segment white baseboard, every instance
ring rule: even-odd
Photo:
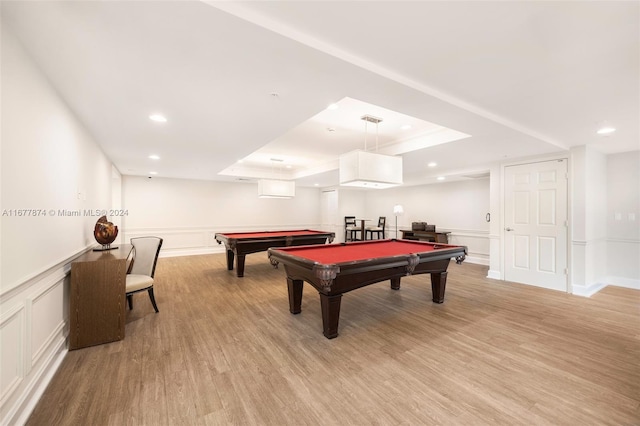
[[[487,276],[487,278],[499,280],[502,280],[501,273],[500,271],[493,270],[489,270]]]
[[[640,290],[640,279],[633,279],[622,277],[618,277],[608,276],[605,281],[610,285]]]
[[[219,253],[224,253],[226,248],[222,245],[221,247],[204,247],[181,249],[170,249],[166,250],[162,249],[159,255],[160,258],[167,257],[192,256],[190,255],[201,255]]]
[[[464,262],[475,264],[478,264],[488,266],[489,264],[489,259],[481,257],[469,255],[470,256],[466,256]]]
[[[601,283],[592,283],[594,284],[587,285],[581,286],[583,285],[572,285],[572,294],[585,297],[590,297],[607,286],[607,284]]]
[[[627,288],[640,290],[640,280],[633,279],[622,277],[606,277],[603,281],[605,283],[595,283],[587,286],[575,285],[572,286],[574,295],[590,297],[604,288],[608,286],[614,286]]]

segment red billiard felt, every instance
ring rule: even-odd
[[[377,258],[428,252],[440,248],[447,248],[448,245],[419,243],[407,241],[395,241],[391,240],[389,241],[370,243],[359,243],[311,246],[293,247],[281,249],[289,254],[303,258],[322,264],[328,264],[357,261]]]
[[[228,233],[222,234],[229,238],[242,239],[266,238],[273,237],[282,237],[304,235],[309,235],[327,233],[325,232],[309,230],[293,230],[291,231],[276,231],[258,232]]]

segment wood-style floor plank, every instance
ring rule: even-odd
[[[305,284],[300,315],[289,314],[285,271],[272,268],[264,253],[247,256],[244,278],[227,269],[224,254],[160,259],[157,266],[155,291],[160,313],[155,314],[146,293],[134,295],[134,310],[128,311],[125,340],[69,352],[31,416],[28,425],[364,425],[640,425],[640,291],[610,287],[589,298],[486,278],[487,267],[472,264],[450,265],[444,304],[432,304],[429,276],[403,277],[400,291],[391,290],[387,281],[343,295],[338,338],[329,340],[323,336],[319,296],[311,286]]]

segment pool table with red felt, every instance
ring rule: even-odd
[[[398,240],[377,240],[330,245],[281,248],[269,248],[268,253],[271,264],[277,267],[280,263],[284,265],[287,279],[290,313],[297,314],[301,312],[303,282],[307,281],[319,292],[321,305],[324,336],[330,339],[337,337],[341,299],[343,294],[355,289],[389,279],[391,288],[397,291],[400,287],[401,276],[430,273],[433,302],[440,303],[444,301],[448,264],[453,257],[460,264],[466,256],[466,247],[418,241]]]
[[[236,258],[236,272],[238,277],[244,277],[245,255],[262,251],[274,247],[282,247],[308,245],[324,244],[327,240],[331,244],[336,233],[304,229],[306,230],[299,230],[272,231],[252,232],[216,233],[215,238],[218,244],[224,243],[227,253],[227,264],[228,270],[233,270],[234,254]]]

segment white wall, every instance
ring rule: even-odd
[[[96,242],[93,238],[93,227],[97,217],[84,215],[83,209],[109,209],[111,205],[111,164],[83,127],[32,62],[4,23],[2,27],[1,63],[2,67],[1,118],[1,186],[0,208],[2,212],[0,306],[0,424],[22,424],[66,352],[68,308],[68,273],[71,260]],[[25,214],[24,209],[42,209],[47,216]],[[62,216],[62,211],[81,212],[78,216]]]
[[[452,231],[450,242],[469,246],[470,260],[488,264],[489,244],[488,238],[489,226],[484,217],[489,210],[489,180],[485,179],[373,191],[338,188],[338,213],[333,224],[322,223],[321,190],[312,188],[296,187],[296,197],[286,200],[257,198],[257,184],[216,182],[178,179],[123,176],[123,208],[128,214],[124,218],[124,240],[143,235],[155,235],[165,238],[161,256],[222,252],[223,248],[214,241],[215,232],[262,230],[319,228],[336,233],[336,242],[344,239],[343,216],[348,215],[371,219],[373,225],[379,216],[386,216],[389,224],[388,237],[395,237],[393,205],[403,204],[406,214],[398,219],[401,228],[411,228],[411,221],[426,221],[436,225],[438,229]]]
[[[257,183],[232,183],[153,177],[123,176],[122,207],[128,215],[124,216],[125,241],[141,235],[154,235],[164,238],[161,256],[222,252],[225,248],[214,241],[215,232],[231,232],[261,230],[299,229],[318,229],[321,222],[320,189],[296,187],[296,196],[291,199],[262,199],[257,197]]]
[[[610,155],[607,158],[607,190],[606,207],[607,271],[606,283],[640,289],[640,151]]]
[[[586,186],[587,190],[586,205],[587,214],[586,219],[587,262],[585,271],[586,283],[598,283],[603,282],[607,271],[606,208],[608,187],[607,182],[607,159],[606,155],[594,149],[587,149],[586,164]]]

